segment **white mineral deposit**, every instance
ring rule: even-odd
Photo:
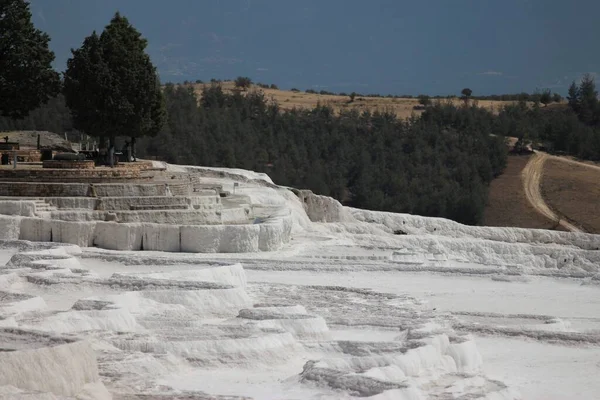
[[[595,399],[600,390],[600,235],[511,228],[471,227],[443,219],[351,209],[330,198],[275,185],[266,175],[242,170],[160,165],[167,173],[190,175],[188,187],[170,183],[168,197],[162,184],[95,186],[96,197],[87,197],[85,187],[64,187],[61,196],[42,198],[0,198],[0,398],[13,399],[398,399]]]

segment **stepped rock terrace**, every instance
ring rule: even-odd
[[[0,234],[0,239],[71,243],[85,247],[97,247],[116,250],[150,250],[180,252],[251,252],[276,250],[289,240],[291,226],[289,211],[280,207],[258,206],[246,194],[234,193],[233,182],[228,192],[214,178],[220,174],[211,171],[204,176],[201,170],[187,170],[167,171],[165,165],[146,161],[121,164],[116,168],[96,167],[85,161],[52,161],[52,162],[20,164],[15,168],[7,166],[0,167],[0,219],[6,227]]]

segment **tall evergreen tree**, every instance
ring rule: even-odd
[[[117,12],[100,37],[104,60],[107,64],[111,74],[116,82],[116,90],[111,97],[116,102],[111,102],[113,119],[112,131],[118,136],[131,136],[132,153],[135,154],[135,141],[137,137],[149,135],[154,136],[161,130],[166,118],[166,112],[157,72],[145,50],[147,46],[147,42],[128,20]]]
[[[598,93],[596,89],[594,77],[589,74],[585,74],[582,79],[579,89],[579,108],[578,113],[580,118],[584,123],[592,125],[596,124],[596,119],[598,111]]]
[[[578,112],[579,108],[579,88],[577,84],[573,81],[568,90],[568,95],[567,97],[568,103],[570,107],[574,112]]]
[[[466,105],[467,105],[472,95],[472,90],[469,88],[463,88],[461,92],[462,97]]]
[[[103,138],[110,134],[106,121],[110,120],[111,116],[106,106],[113,86],[116,85],[104,58],[99,36],[94,32],[86,38],[80,48],[72,50],[73,56],[67,62],[67,71],[65,75],[63,91],[67,105],[72,111],[74,127],[90,135],[100,137],[103,146]]]
[[[147,42],[126,18],[117,13],[99,37],[94,33],[86,39],[80,49],[72,50],[73,56],[68,62],[68,66],[65,76],[65,97],[75,116],[75,126],[94,135],[109,136],[110,146],[114,150],[115,137],[120,136],[130,136],[133,153],[135,155],[135,141],[138,137],[157,134],[165,123],[166,114],[163,96],[156,70],[145,51]],[[91,90],[95,93],[94,99],[86,101],[83,97]],[[86,117],[91,120],[86,122]]]
[[[60,87],[60,80],[59,75],[51,66],[54,59],[54,53],[47,48],[50,40],[48,35],[35,28],[31,20],[31,14],[28,3],[24,0],[1,0],[0,5],[0,114],[6,116],[17,119],[25,117],[29,112],[58,94]]]

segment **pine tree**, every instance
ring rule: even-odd
[[[573,111],[577,113],[579,110],[579,103],[580,99],[579,94],[579,88],[577,84],[573,81],[569,88],[567,97],[569,106]]]
[[[60,81],[59,74],[53,70],[51,64],[55,58],[53,52],[49,50],[48,45],[50,39],[48,35],[35,28],[31,20],[31,14],[28,2],[21,0],[1,0],[0,5],[0,115],[6,116],[17,119],[25,117],[29,112],[58,94],[60,87]]]
[[[589,74],[585,74],[582,79],[579,89],[579,108],[578,112],[580,120],[583,122],[591,125],[596,123],[596,119],[598,106],[598,94],[593,76]]]

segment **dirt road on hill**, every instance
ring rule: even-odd
[[[526,196],[531,205],[541,214],[550,219],[555,221],[570,232],[584,232],[584,231],[557,215],[545,202],[542,196],[540,186],[544,163],[550,158],[557,159],[563,161],[600,169],[600,167],[565,158],[553,156],[540,152],[535,152],[522,172],[523,183]]]
[[[579,161],[569,157],[564,157],[554,156],[546,154],[547,158],[550,159],[557,160],[575,165],[590,168],[597,170],[600,170],[600,165],[589,162]]]

